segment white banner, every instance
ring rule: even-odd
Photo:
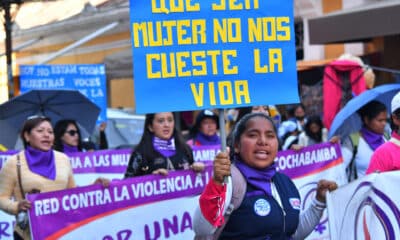
[[[328,204],[329,222],[332,240],[358,240],[381,239],[392,240],[399,239],[400,233],[400,192],[398,192],[398,188],[400,180],[400,171],[392,171],[394,172],[377,173],[371,174],[345,185],[328,195],[327,200]]]
[[[310,146],[299,150],[289,150],[279,152],[277,157],[275,160],[280,172],[284,173],[290,177],[298,188],[301,198],[301,210],[303,211],[307,209],[311,203],[312,199],[315,198],[317,184],[320,179],[324,179],[334,181],[340,186],[346,183],[346,179],[340,147],[338,144],[325,143]],[[321,219],[320,222],[306,239],[309,240],[330,240],[330,234],[328,224],[329,221],[327,211],[325,210]]]

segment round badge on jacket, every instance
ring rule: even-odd
[[[265,216],[269,214],[271,210],[271,208],[270,204],[267,200],[263,199],[258,199],[254,204],[254,211],[257,215],[261,216]]]

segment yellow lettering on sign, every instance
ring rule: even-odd
[[[161,77],[161,73],[159,71],[155,72],[153,72],[152,66],[153,66],[152,62],[154,61],[158,61],[160,60],[160,56],[157,54],[147,54],[146,57],[147,75],[148,78],[150,79],[155,78],[159,78]]]
[[[271,48],[269,49],[268,50],[267,55],[263,54],[261,54],[259,49],[254,49],[253,54],[254,52],[254,69],[255,73],[271,73],[276,72],[276,68],[277,68],[277,72],[283,72],[282,50],[283,49],[277,48]],[[262,62],[261,56],[267,56],[268,58],[268,62],[264,64],[260,63]]]
[[[172,13],[191,12],[200,11],[200,5],[201,4],[197,3],[193,5],[191,4],[191,0],[168,0],[170,1],[164,0],[152,0],[151,5],[152,3],[152,13],[164,13],[169,14],[167,13]]]
[[[201,76],[205,76],[209,74],[218,75],[219,73],[218,67],[221,66],[223,74],[226,75],[238,74],[238,66],[231,61],[237,57],[237,50],[210,50],[208,51],[188,51],[164,53],[152,53],[146,55],[147,72],[147,76],[149,79],[156,78],[169,78],[180,77]],[[153,69],[161,69],[161,74],[158,72],[153,72]]]
[[[204,44],[207,42],[206,33],[206,19],[182,19],[180,20],[169,20],[163,21],[149,22],[133,23],[132,28],[133,39],[133,43],[134,47],[150,47],[171,46],[176,44],[181,45],[200,44]]]
[[[204,83],[191,83],[190,85],[194,100],[197,107],[204,107],[204,100],[207,94],[210,101],[210,106],[223,105],[241,104],[243,103],[250,104],[251,101],[249,91],[248,84],[248,80],[237,80],[233,82],[233,85],[231,81],[208,82],[208,89],[206,89]],[[214,86],[217,85],[217,88]]]
[[[277,20],[277,37],[278,41],[290,41],[291,37],[290,30],[290,18],[288,17],[278,17]]]
[[[289,17],[264,17],[260,18],[248,18],[248,41],[251,42],[274,41],[290,41],[291,37],[290,30],[290,21]]]
[[[219,4],[217,3],[213,3],[212,6],[212,10],[218,11],[223,10],[244,10],[255,9],[259,9],[259,0],[244,0],[244,4],[243,6],[243,1],[235,0],[220,0]]]
[[[225,19],[213,19],[213,34],[214,38],[213,41],[215,43],[219,43],[221,39],[222,44],[223,43],[227,43],[228,42],[233,43],[242,42],[241,25],[241,19],[239,18],[231,18]]]

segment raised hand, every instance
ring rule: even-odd
[[[229,158],[229,149],[228,147],[226,152],[219,152],[216,156],[213,163],[213,180],[217,183],[221,185],[223,184],[225,175],[226,176],[230,176],[231,172],[230,170],[231,162]]]
[[[322,179],[318,182],[316,192],[316,199],[321,202],[326,202],[326,192],[335,190],[339,187],[338,186],[335,181],[330,181]]]

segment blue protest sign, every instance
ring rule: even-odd
[[[107,98],[106,83],[105,68],[103,64],[78,64],[74,65],[20,65],[20,90],[22,94],[32,89],[72,89],[80,91],[84,95],[95,103],[101,110],[97,123],[102,122],[106,120]]]
[[[293,0],[268,1],[252,0],[185,0],[177,1],[155,0],[150,1],[138,0],[130,0],[130,15],[136,104],[137,112],[142,113],[168,111],[179,111],[212,108],[226,108],[270,104],[282,104],[299,102],[297,82],[293,9]]]

